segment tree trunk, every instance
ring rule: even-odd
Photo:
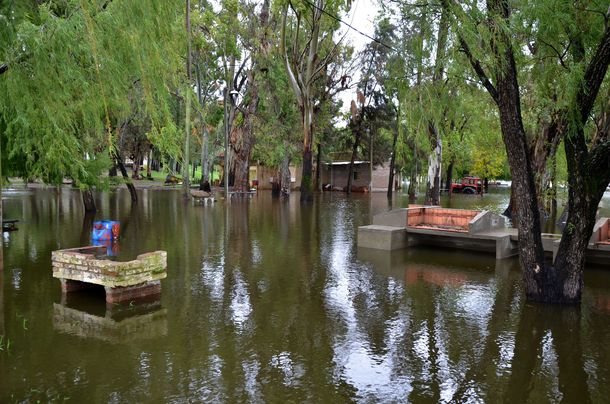
[[[428,124],[428,134],[431,148],[428,160],[428,178],[426,188],[426,199],[425,203],[428,205],[440,205],[441,170],[442,160],[442,143],[440,125],[436,122],[430,120]],[[440,19],[436,47],[436,51],[434,73],[432,81],[437,87],[443,80],[444,63],[449,26],[448,15],[448,11],[443,8]],[[440,99],[440,89],[437,90]]]
[[[463,37],[459,38],[461,46],[477,75],[498,106],[502,133],[513,181],[513,191],[518,217],[520,261],[523,272],[527,300],[554,303],[575,303],[580,301],[586,249],[593,227],[598,204],[610,180],[610,143],[606,142],[588,149],[584,134],[584,127],[589,117],[610,63],[610,26],[606,25],[599,43],[588,64],[583,63],[587,55],[583,43],[583,30],[577,29],[570,34],[570,53],[576,63],[586,66],[581,77],[569,98],[570,103],[558,114],[561,118],[558,127],[565,137],[564,144],[568,166],[568,217],[553,267],[545,265],[537,191],[530,154],[526,142],[522,119],[517,71],[512,45],[513,37],[508,27],[511,14],[510,3],[504,0],[487,0],[488,19],[491,30],[491,48],[494,58],[495,86],[487,77],[482,64],[474,56]],[[443,9],[450,9],[449,0],[443,0]],[[575,9],[575,23],[579,23],[578,13],[583,11]]]
[[[354,133],[354,142],[352,146],[352,151],[350,159],[350,162],[348,170],[348,175],[346,187],[346,192],[348,195],[351,194],[352,189],[353,177],[353,169],[354,163],[357,153],[361,138],[361,132],[360,121],[355,125],[356,127]]]
[[[140,142],[136,140],[135,150],[132,169],[132,179],[139,179],[140,165],[140,157],[141,153],[140,148]]]
[[[391,154],[389,170],[388,186],[387,193],[387,198],[391,200],[393,193],[394,177],[395,165],[395,161],[396,147],[398,136],[398,129],[396,129],[393,134],[393,138]]]
[[[302,114],[304,134],[302,177],[300,191],[301,192],[300,199],[301,202],[308,202],[313,201],[312,176],[313,167],[312,160],[313,128],[312,115],[313,117],[313,108],[308,97],[302,109]]]
[[[416,160],[413,170],[412,168],[408,189],[409,203],[414,203],[416,200],[417,183],[418,165]]]
[[[498,104],[503,137],[506,148],[513,181],[513,191],[517,214],[516,222],[519,233],[520,264],[523,269],[526,296],[528,300],[541,301],[546,299],[545,293],[553,283],[553,272],[545,265],[541,234],[540,217],[537,205],[536,188],[530,161],[525,133],[521,119],[520,108],[520,101],[514,60],[511,53],[508,61],[513,68],[504,70],[506,73],[497,78],[500,96]]]
[[[290,155],[286,152],[282,161],[279,172],[280,176],[280,196],[284,198],[288,198],[290,194],[291,186],[291,175],[289,165],[290,167]]]
[[[425,205],[440,205],[440,183],[442,156],[442,145],[439,131],[431,123],[429,127],[432,150],[428,159],[428,174],[426,188],[426,196]]]
[[[2,199],[4,182],[2,172],[2,136],[0,136],[0,224],[2,227],[2,233],[3,231],[3,203]],[[3,305],[3,285],[2,279],[3,273],[3,248],[4,242],[0,242],[0,298],[2,298],[0,301],[0,305]],[[3,311],[0,314],[2,321],[2,327],[3,325]],[[1,69],[2,66],[0,66],[0,74],[5,73]],[[3,310],[3,306],[0,306],[0,310],[1,308]],[[4,335],[4,332],[1,334]]]
[[[451,194],[451,186],[453,178],[452,179],[453,175],[454,164],[455,164],[454,160],[451,160],[447,168],[446,175],[446,189],[450,196]]]
[[[129,191],[132,203],[137,205],[138,199],[137,193],[134,184],[129,177],[128,173],[124,165],[121,157],[115,153],[114,156],[115,161],[123,177],[125,183]]]
[[[319,141],[317,144],[316,172],[315,175],[315,188],[318,192],[322,191],[322,186],[320,177],[321,175],[322,153],[322,145]]]
[[[192,72],[191,31],[190,12],[191,4],[190,0],[186,0],[185,5],[185,16],[186,50],[186,66],[185,66],[187,82],[185,88],[185,96],[186,100],[185,115],[184,151],[183,162],[184,167],[183,176],[183,195],[184,199],[190,199],[190,194],[189,163],[190,157],[190,142],[191,132],[190,128],[191,112],[191,97],[192,91],[191,87],[192,81]]]
[[[578,155],[582,153],[577,143],[566,139],[565,145],[566,157],[568,165],[568,216],[565,229],[564,229],[554,264],[556,271],[557,285],[555,289],[557,302],[575,302],[580,301],[583,283],[582,273],[585,266],[585,254],[596,219],[597,208],[605,190],[607,183],[600,185],[595,180],[591,180],[591,169],[583,161],[579,161]]]
[[[87,213],[95,213],[97,210],[95,200],[91,189],[85,189],[87,190],[82,190],[82,197],[84,205],[85,211]]]
[[[561,133],[559,130],[559,121],[557,116],[554,116],[549,123],[542,125],[541,134],[536,138],[532,148],[532,168],[535,174],[538,203],[541,217],[547,217],[550,213],[550,206],[554,198],[552,194],[548,192],[554,175],[553,165],[555,160],[556,153],[561,140]]]
[[[258,103],[258,86],[254,82],[254,72],[249,73],[250,82],[249,95],[250,100],[246,109],[241,111],[243,118],[243,126],[235,127],[232,133],[231,146],[233,158],[234,188],[236,192],[247,192],[249,189],[249,174],[250,158],[254,144],[254,124],[252,121],[255,115]]]
[[[153,151],[151,146],[149,149],[149,151],[147,161],[147,173],[146,178],[149,180],[153,180],[152,173],[152,168],[153,160],[152,162]]]
[[[312,151],[310,146],[304,149],[303,156],[303,167],[302,171],[301,192],[300,200],[303,202],[309,202],[313,201],[312,178]]]
[[[201,163],[202,173],[200,184],[200,190],[206,182],[209,186],[210,177],[209,172],[208,149],[208,135],[206,126],[204,125],[202,135]]]

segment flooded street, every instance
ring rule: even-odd
[[[431,247],[392,252],[356,249],[357,226],[369,224],[374,214],[390,209],[385,194],[345,196],[339,193],[320,194],[312,205],[300,205],[297,193],[286,202],[274,199],[268,192],[232,201],[227,209],[221,200],[214,205],[196,206],[184,202],[178,190],[140,190],[140,205],[132,208],[126,190],[98,194],[98,218],[121,221],[120,260],[132,259],[143,252],[162,250],[168,251],[168,278],[162,281],[161,300],[107,306],[102,293],[78,292],[63,298],[59,281],[52,278],[51,251],[90,244],[92,218],[85,216],[79,192],[66,188],[62,192],[16,189],[4,193],[5,217],[20,219],[18,232],[4,233],[4,271],[0,283],[0,401],[143,402],[502,402],[603,402],[610,397],[610,349],[605,339],[610,333],[610,272],[592,268],[586,271],[582,306],[576,308],[525,304],[517,259],[498,261],[492,256]],[[496,192],[483,197],[456,195],[448,207],[505,209],[508,192]],[[407,207],[407,196],[397,195],[392,207]],[[603,198],[600,214],[609,216],[610,197]]]

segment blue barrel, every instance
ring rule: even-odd
[[[120,230],[120,221],[112,221],[106,220],[104,221],[95,221],[93,224],[92,239],[98,241],[113,240],[117,240],[119,236]]]

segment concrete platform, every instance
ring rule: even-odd
[[[407,232],[405,228],[395,227],[380,225],[370,225],[366,226],[362,226],[358,228],[358,246],[360,247],[376,249],[390,251],[398,249],[402,249],[407,247]]]
[[[167,276],[167,252],[159,251],[138,255],[136,259],[128,262],[112,261],[105,254],[106,246],[89,246],[55,251],[52,254],[53,277],[60,279],[63,293],[67,293],[89,288],[95,285],[104,286],[106,293],[106,302],[111,303],[132,300],[152,295],[160,294],[161,286],[159,281]]]
[[[469,233],[439,230],[420,228],[411,228],[407,227],[408,246],[424,245],[441,246],[444,248],[451,248],[464,250],[494,253],[496,259],[502,259],[512,257],[518,255],[518,242],[512,241],[510,235],[499,231],[492,231],[476,233]]]
[[[518,243],[519,239],[517,229],[506,227],[504,217],[488,211],[479,211],[460,209],[447,209],[434,206],[419,206],[392,210],[374,216],[373,225],[363,226],[358,229],[358,247],[389,251],[423,245],[492,253],[498,259],[502,259],[517,256],[519,251]],[[595,226],[586,251],[586,262],[593,265],[610,266],[610,218],[600,218]],[[550,261],[555,261],[562,235],[542,233],[542,242],[546,258]]]
[[[493,253],[498,260],[518,255],[518,244],[511,239],[511,234],[503,231],[505,227],[505,221],[503,217],[488,211],[479,211],[459,209],[447,209],[436,207],[414,207],[394,210],[377,215],[373,219],[373,225],[363,226],[358,229],[358,247],[390,251],[420,245],[429,245]]]

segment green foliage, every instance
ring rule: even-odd
[[[64,177],[70,177],[83,186],[94,185],[93,177],[101,172],[100,163],[110,164],[109,158],[97,158],[114,146],[114,140],[110,134],[131,111],[130,97],[137,81],[142,85],[145,108],[155,127],[163,128],[170,119],[169,108],[169,89],[176,81],[175,71],[179,60],[176,51],[183,38],[180,34],[180,1],[168,1],[108,2],[103,9],[98,1],[82,0],[59,3],[51,2],[30,9],[28,17],[15,22],[13,35],[2,56],[8,61],[9,70],[0,77],[0,93],[5,94],[0,100],[0,119],[7,141],[8,158],[21,156],[25,159],[21,172],[57,184]]]

